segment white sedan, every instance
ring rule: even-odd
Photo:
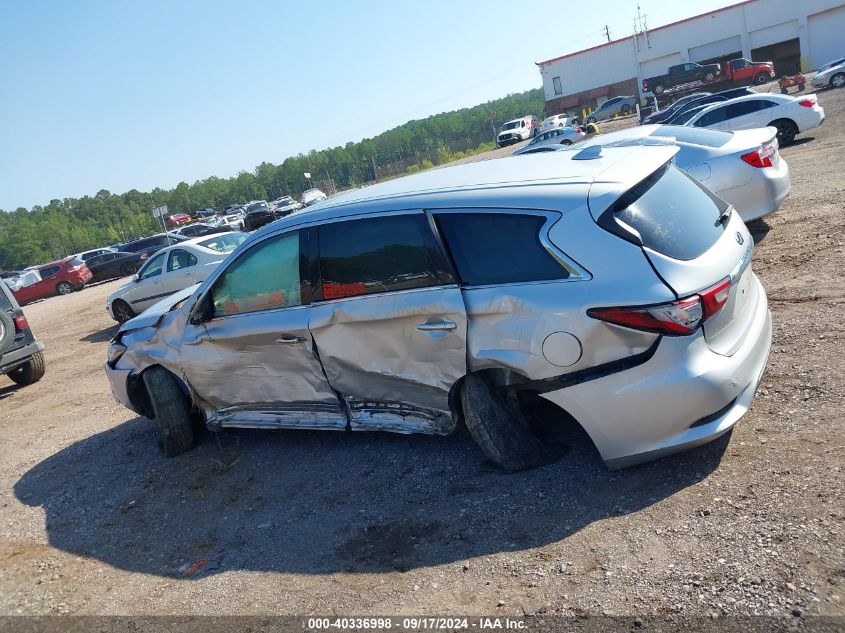
[[[586,134],[578,128],[568,127],[558,127],[537,135],[531,142],[514,152],[513,156],[555,149],[560,146],[568,146],[583,140]]]
[[[762,94],[748,95],[717,103],[704,108],[688,120],[684,125],[726,131],[744,130],[771,126],[777,129],[777,138],[780,145],[784,146],[792,142],[797,134],[822,125],[825,117],[824,109],[819,105],[815,94],[797,97],[778,94]]]
[[[123,323],[136,316],[168,295],[205,280],[218,265],[241,243],[249,236],[243,232],[225,232],[191,239],[160,250],[151,257],[147,261],[129,283],[121,287],[109,296],[107,302],[107,309],[111,317],[118,322]]]

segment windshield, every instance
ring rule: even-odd
[[[259,202],[251,204],[247,208],[247,212],[250,213],[258,211],[267,210],[270,208],[266,202]]]
[[[508,122],[503,125],[502,130],[507,130],[519,128],[523,126],[523,124],[522,120],[518,120],[516,121]]]
[[[230,232],[199,242],[199,245],[214,251],[223,253],[227,253],[231,252],[249,236],[245,233],[239,232]]]

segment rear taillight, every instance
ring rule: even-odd
[[[810,108],[816,105],[816,100],[814,99],[804,99],[798,102],[801,106]]]
[[[680,336],[693,334],[699,326],[723,308],[729,297],[731,282],[729,277],[698,294],[673,302],[649,306],[609,308],[594,308],[587,311],[588,316],[610,323],[634,329],[672,336]]]
[[[758,150],[743,155],[741,156],[742,160],[755,168],[773,167],[772,157],[776,154],[776,148],[770,144],[761,146]]]
[[[13,318],[17,330],[22,331],[28,328],[28,321],[24,315],[20,315]]]

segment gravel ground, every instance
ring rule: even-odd
[[[40,383],[20,390],[0,376],[0,614],[25,614],[524,614],[845,615],[844,452],[843,389],[845,370],[843,195],[845,90],[819,94],[828,121],[781,152],[792,168],[793,191],[777,214],[751,225],[757,244],[753,265],[768,291],[774,316],[774,351],[754,406],[729,437],[697,450],[619,472],[608,472],[584,437],[573,436],[570,454],[550,466],[515,475],[501,475],[487,468],[466,435],[439,438],[295,431],[239,431],[206,437],[194,451],[171,460],[158,454],[152,424],[114,403],[102,370],[108,340],[115,330],[104,311],[104,299],[121,282],[110,282],[27,306],[29,322],[47,345],[48,374]]]

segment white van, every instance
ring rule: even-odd
[[[533,137],[538,133],[539,125],[538,118],[533,115],[523,116],[523,117],[506,122],[502,127],[497,137],[497,147],[501,147],[526,140]]]

